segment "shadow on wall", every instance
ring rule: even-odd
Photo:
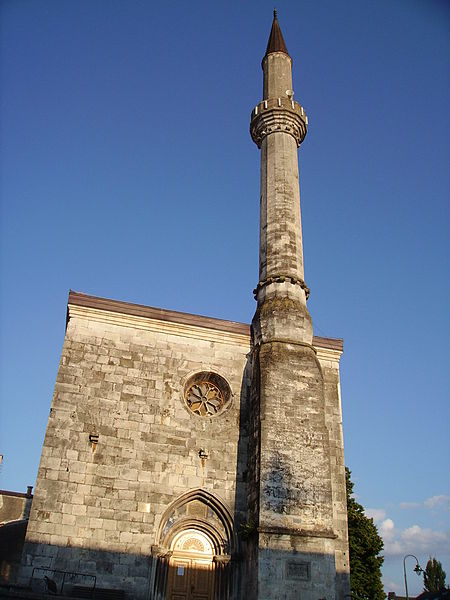
[[[60,546],[43,543],[26,542],[23,551],[19,583],[34,593],[41,593],[49,590],[64,596],[103,598],[127,598],[135,600],[161,599],[169,597],[187,599],[209,598],[226,599],[239,598],[240,566],[238,544],[232,517],[226,506],[212,492],[199,488],[186,492],[168,506],[161,520],[156,537],[148,540],[148,552],[144,549],[142,555],[131,552],[117,552],[86,547],[77,547],[73,539],[70,545]]]
[[[171,552],[160,555],[152,548],[147,555],[103,551],[87,548],[63,547],[46,544],[35,545],[28,542],[24,546],[23,561],[26,566],[22,567],[19,585],[0,586],[0,598],[9,596],[6,591],[20,586],[21,590],[35,594],[54,592],[61,596],[82,598],[142,600],[162,598],[183,598],[187,600],[198,598],[198,593],[203,598],[223,600],[240,597],[238,590],[232,590],[231,579],[233,568],[238,567],[236,561],[221,560],[220,555],[205,557],[204,553],[193,551],[181,553]],[[33,565],[26,565],[32,561]]]
[[[59,595],[84,598],[109,597],[103,592],[105,588],[111,592],[111,598],[148,598],[152,557],[130,553],[102,551],[90,548],[66,547],[26,542],[24,546],[19,584],[36,593],[56,590]]]
[[[61,547],[43,544],[36,546],[27,542],[24,549],[24,561],[32,555],[34,565],[23,568],[21,582],[22,598],[28,598],[27,594],[43,594],[55,587],[57,594],[63,597],[92,598],[107,600],[139,600],[174,599],[195,600],[200,597],[206,600],[239,600],[244,598],[245,578],[241,580],[239,588],[233,585],[233,571],[241,569],[240,556],[224,563],[216,559],[202,565],[200,557],[193,552],[190,559],[172,561],[170,557],[164,565],[160,556],[142,555],[103,551],[87,548]],[[303,600],[315,600],[329,597],[317,595],[320,587],[327,588],[329,577],[334,577],[334,564],[332,556],[320,556],[310,553],[286,553],[269,549],[271,562],[283,566],[278,572],[272,574],[260,591],[260,597],[275,598],[283,594],[283,600],[298,600],[300,593]],[[316,572],[319,564],[323,566],[324,561],[330,565],[329,574]],[[8,594],[7,587],[0,587],[0,598],[18,597]]]
[[[252,371],[251,356],[249,353],[247,360],[242,379],[241,388],[239,421],[239,432],[236,465],[236,477],[234,511],[234,522],[235,530],[240,539],[240,549],[243,554],[246,554],[246,540],[248,536],[248,531],[250,527],[249,522],[251,518],[249,515],[248,496],[249,462],[249,426],[251,391],[251,375]],[[245,578],[245,569],[246,565],[244,559],[243,564],[242,578]]]
[[[0,584],[9,581],[15,580],[20,566],[22,551],[24,543],[28,519],[31,507],[33,497],[32,492],[32,486],[28,486],[26,493],[14,492],[4,490],[0,490]]]
[[[22,552],[24,544],[28,520],[20,520],[0,526],[0,584],[4,584],[16,581],[21,561]]]

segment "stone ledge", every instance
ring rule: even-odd
[[[90,314],[95,320],[102,321],[156,331],[161,331],[166,327],[168,332],[176,332],[178,326],[179,335],[184,334],[190,337],[194,334],[201,338],[208,340],[212,337],[225,342],[237,343],[241,345],[250,347],[250,328],[248,324],[165,309],[136,304],[93,296],[70,290],[69,294],[67,312],[67,323],[74,314],[88,318]],[[331,338],[319,336],[314,336],[313,345],[318,351],[319,358],[322,354],[322,350],[328,350],[327,357],[338,359],[343,350],[343,340],[339,338]],[[77,308],[91,309],[93,312],[77,310]],[[232,335],[227,339],[223,338],[223,333]],[[123,316],[128,316],[132,319],[124,319]]]
[[[337,539],[338,535],[329,529],[315,529],[317,530],[300,529],[277,527],[272,527],[262,526],[257,529],[258,533],[264,534],[277,535],[285,535],[303,537],[325,538],[332,539]]]

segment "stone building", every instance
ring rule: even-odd
[[[0,587],[16,579],[17,573],[20,566],[22,552],[28,519],[32,501],[32,487],[28,486],[26,493],[15,492],[3,490],[0,490]]]
[[[23,553],[22,580],[37,586],[45,574],[71,595],[87,593],[92,587],[123,591],[124,598],[181,600],[234,599],[343,599],[349,592],[349,573],[344,463],[339,374],[342,340],[314,337],[306,302],[309,291],[304,281],[297,150],[307,131],[307,118],[302,107],[293,100],[291,69],[292,64],[275,14],[263,63],[263,99],[252,111],[250,128],[252,139],[261,150],[260,278],[255,291],[257,309],[251,326],[227,321],[105,299],[74,292],[69,294],[66,333]]]

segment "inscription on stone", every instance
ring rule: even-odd
[[[288,579],[304,581],[310,581],[310,563],[300,562],[288,562],[286,565],[286,578]]]

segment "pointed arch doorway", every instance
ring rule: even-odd
[[[213,600],[214,594],[214,586],[215,564],[213,560],[214,554],[214,548],[212,540],[202,531],[193,528],[182,531],[174,537],[171,546],[171,554],[169,565],[167,588],[167,600]]]
[[[233,520],[229,508],[215,495],[206,490],[197,488],[186,492],[171,503],[162,514],[155,540],[156,544],[152,545],[151,596],[154,600],[230,600],[239,595],[240,583],[240,560],[232,560],[232,556],[238,556],[238,540],[235,534]]]

